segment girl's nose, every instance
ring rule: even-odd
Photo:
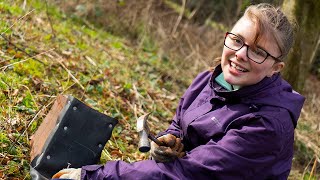
[[[239,49],[235,54],[237,58],[237,59],[241,59],[245,61],[249,60],[248,59],[247,54],[247,48],[249,48],[245,45],[240,49]]]

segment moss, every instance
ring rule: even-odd
[[[35,60],[31,59],[28,60],[13,66],[13,68],[16,73],[22,75],[27,75],[32,76],[43,77],[44,75],[44,65]]]
[[[10,5],[4,2],[0,2],[0,10],[2,13],[6,13],[6,12],[10,15],[17,16],[21,15],[23,12],[23,10],[19,7],[15,5]]]

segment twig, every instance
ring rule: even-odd
[[[23,5],[22,3],[22,8],[24,11],[27,4],[26,0],[24,0]]]
[[[9,59],[5,59],[0,61],[0,63],[1,63],[15,59],[14,55],[13,57],[9,57]]]
[[[7,65],[0,67],[0,71],[1,70],[14,65],[17,64],[24,62],[31,59],[35,59],[36,56],[44,54],[55,49],[56,48],[53,48],[47,51],[43,52],[42,52],[31,57],[17,62]]]
[[[175,35],[179,24],[180,24],[181,21],[185,10],[186,0],[182,0],[182,8],[183,8],[180,13],[175,25],[172,32],[173,37],[177,36]]]
[[[70,75],[72,79],[80,86],[82,90],[85,90],[84,86],[82,85],[78,79],[74,76],[73,75],[69,69],[62,63],[63,62],[58,60],[58,63],[66,70],[69,75],[69,77]]]
[[[315,44],[314,49],[310,58],[309,64],[310,62],[310,64],[314,61],[317,50],[318,51],[320,44],[320,32],[318,38],[316,45]]]
[[[21,17],[8,28],[0,34],[1,37],[10,44],[14,46],[17,49],[24,53],[30,57],[32,57],[32,55],[31,55],[24,50],[13,43],[6,37],[5,37],[4,33],[8,31],[10,29],[18,22],[25,17],[34,11],[36,9],[33,9],[27,13],[23,16]],[[43,62],[35,58],[33,58],[37,61],[43,64],[44,64]]]
[[[46,13],[47,17],[48,18],[52,33],[54,38],[56,37],[55,32],[53,27],[51,18],[49,14],[48,7],[48,5],[47,0],[45,0],[46,9]]]
[[[63,89],[64,90],[60,93],[62,94],[66,93],[65,92],[76,84],[78,83],[74,82],[71,84],[71,85]],[[69,77],[68,80],[69,82]]]
[[[198,3],[197,2],[196,8],[192,11],[188,17],[189,20],[193,18],[193,17],[198,11],[204,3],[204,1],[202,0]]]
[[[314,169],[315,171],[317,164],[317,160],[318,158],[315,154],[315,158],[314,163],[312,167],[312,169],[310,173],[309,180],[311,179],[312,176],[313,178],[313,173],[314,175],[315,177],[316,173],[315,174],[314,173]]]
[[[305,166],[302,176],[302,180],[305,175],[308,168],[311,163],[312,159],[308,162],[308,163],[306,167]]]
[[[8,28],[4,31],[1,33],[1,36],[14,26],[15,24],[28,15],[36,9],[33,9],[27,13],[23,16],[21,17]]]
[[[85,55],[85,57],[84,55],[85,59],[89,61],[93,66],[97,66],[94,60],[90,57]]]
[[[8,31],[10,29],[18,22],[25,17],[34,11],[36,9],[34,9],[30,11],[20,18],[8,28],[0,34],[0,36],[10,44],[14,46],[17,49],[24,53],[30,57],[32,57],[32,55],[28,53],[24,50],[13,43],[6,37],[5,37],[4,33]],[[43,64],[44,64],[43,62],[35,58],[33,58],[37,61]]]
[[[6,37],[4,35],[0,34],[0,36],[10,44],[14,46],[15,48],[24,53],[30,57],[34,57],[34,56],[28,53],[24,50],[13,43]],[[33,59],[35,60],[43,64],[45,63],[35,58]]]
[[[103,149],[102,152],[108,159],[109,160],[113,160],[110,154],[107,150]]]

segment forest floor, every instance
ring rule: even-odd
[[[0,179],[30,179],[29,171],[30,157],[30,139],[50,109],[57,95],[62,94],[70,94],[97,110],[118,119],[119,123],[115,128],[111,138],[106,145],[101,157],[101,163],[111,160],[123,160],[127,162],[132,162],[149,158],[148,155],[137,151],[138,137],[135,127],[137,117],[148,112],[153,112],[150,122],[150,127],[155,134],[165,129],[169,124],[174,114],[179,98],[197,73],[203,70],[196,64],[189,64],[189,69],[182,65],[187,63],[177,63],[161,53],[158,46],[145,35],[138,44],[134,44],[124,36],[117,35],[113,32],[99,27],[76,14],[72,15],[66,14],[58,8],[39,0],[26,1],[22,0],[0,2],[0,59]],[[307,100],[297,130],[296,152],[290,179],[317,178],[319,174],[319,167],[316,167],[319,154],[319,142],[320,132],[318,112],[319,114],[320,82],[312,76],[306,82],[306,89],[305,93]],[[194,47],[195,52],[198,47]]]
[[[307,173],[307,178],[311,173],[314,177],[314,179],[319,179],[320,167],[319,165],[320,161],[320,124],[320,82],[318,78],[314,75],[310,75],[306,80],[305,89],[303,93],[306,99],[300,118],[298,122],[298,126],[295,135],[295,155],[293,163],[293,169],[291,173],[291,178],[295,179],[299,177],[298,179],[304,179]]]

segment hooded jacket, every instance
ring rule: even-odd
[[[157,179],[224,179],[228,180],[235,179],[287,179],[290,171],[293,155],[294,132],[305,98],[293,91],[290,85],[281,78],[280,74],[276,74],[271,77],[267,77],[255,85],[243,87],[236,91],[227,91],[213,80],[222,72],[219,65],[214,72],[209,71],[199,74],[184,94],[181,99],[172,123],[166,131],[159,134],[159,136],[170,133],[181,138],[185,146],[186,156],[167,163],[157,163],[152,160],[146,160],[133,163],[127,163],[123,161],[110,161],[103,165],[92,165],[82,167],[81,179],[144,179],[148,180]]]

